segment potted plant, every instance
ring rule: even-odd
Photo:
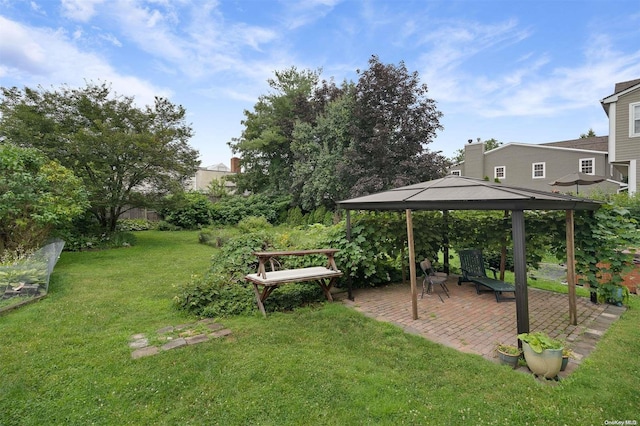
[[[573,353],[571,349],[570,349],[565,346],[562,351],[562,361],[560,371],[565,371],[566,368],[568,364],[569,358],[573,357]]]
[[[523,351],[528,368],[537,376],[542,376],[548,379],[555,378],[560,370],[562,363],[562,351],[564,346],[562,341],[549,337],[545,332],[534,332],[532,333],[522,333],[518,335],[518,339],[522,341]]]
[[[517,346],[505,344],[498,344],[497,349],[498,355],[501,363],[509,365],[516,369],[518,361],[522,352]]]

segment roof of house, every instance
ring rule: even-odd
[[[563,147],[561,148],[579,149],[597,151],[608,152],[608,136],[596,136],[594,137],[584,138],[562,141],[538,144],[544,146]]]
[[[640,84],[640,79],[637,79],[633,80],[624,82],[616,83],[614,90],[614,94],[624,91],[636,85]]]
[[[640,85],[640,79],[637,79],[618,83],[617,82],[614,88],[614,93],[606,97],[601,100],[601,104],[607,115],[609,114],[609,105],[612,103],[617,102],[619,96],[623,95],[628,92],[637,89]]]

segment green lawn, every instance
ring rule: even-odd
[[[55,269],[47,298],[0,316],[0,425],[157,425],[336,424],[398,424],[602,425],[607,420],[640,420],[640,301],[634,295],[630,309],[604,336],[594,353],[568,378],[558,384],[544,384],[527,375],[493,363],[478,356],[460,353],[383,323],[379,323],[337,303],[262,316],[230,318],[220,321],[234,332],[232,336],[133,360],[127,344],[131,335],[192,321],[171,308],[172,286],[188,279],[191,273],[205,271],[213,248],[197,244],[197,232],[147,232],[139,233],[137,247],[99,252],[64,253]]]

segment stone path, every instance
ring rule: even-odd
[[[157,354],[163,351],[174,349],[188,345],[192,345],[208,341],[209,339],[225,337],[233,333],[221,324],[215,323],[213,319],[204,319],[195,323],[164,327],[158,330],[153,335],[148,335],[141,333],[131,336],[129,346],[133,350],[131,358],[136,359]]]

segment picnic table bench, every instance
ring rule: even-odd
[[[333,301],[330,291],[336,280],[344,274],[337,268],[334,257],[335,253],[339,251],[338,249],[317,249],[313,250],[273,251],[254,252],[259,261],[258,269],[257,273],[245,275],[245,279],[253,284],[256,297],[257,305],[262,313],[266,318],[266,312],[264,306],[264,302],[269,295],[282,284],[315,281],[322,289],[328,301]],[[275,264],[274,259],[285,256],[296,256],[313,255],[320,254],[327,256],[327,261],[326,266],[318,266],[293,269],[275,270]],[[266,271],[265,265],[268,261],[271,266],[271,271]],[[261,285],[262,290],[258,289]]]

